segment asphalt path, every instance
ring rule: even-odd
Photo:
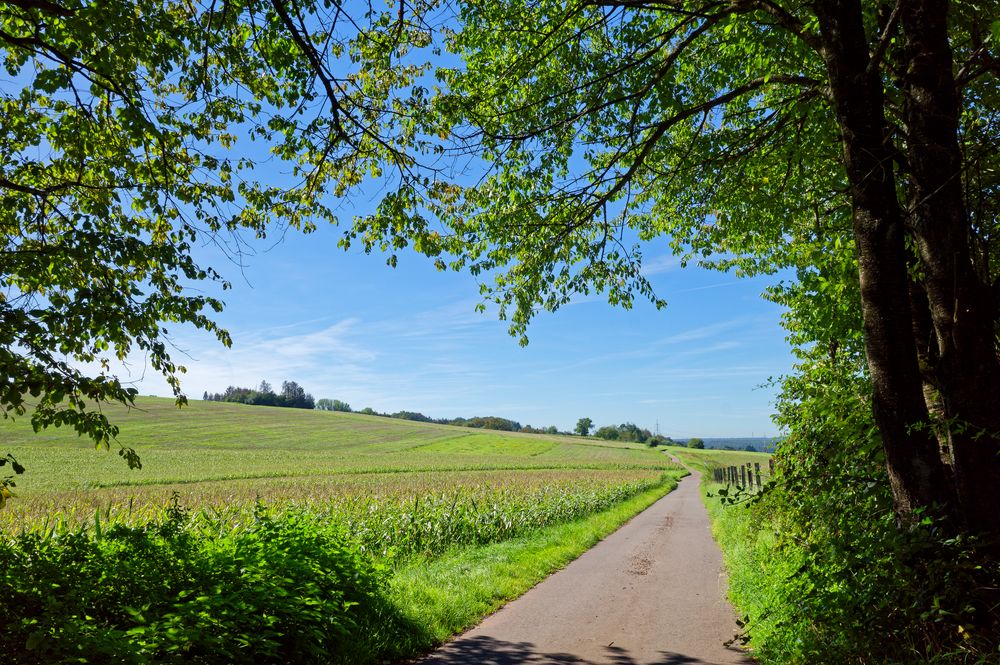
[[[724,597],[725,580],[721,554],[711,535],[709,519],[699,495],[699,474],[693,473],[680,482],[679,487],[568,565],[470,630],[422,660],[418,665],[512,665],[524,663],[566,663],[632,665],[730,665],[751,663],[737,647],[723,646],[738,631],[733,610]]]

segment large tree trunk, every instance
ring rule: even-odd
[[[867,358],[873,387],[874,416],[882,439],[897,512],[903,522],[910,518],[915,508],[937,504],[949,515],[955,506],[925,403],[912,325],[903,220],[897,194],[885,115],[882,83],[877,67],[869,68],[869,49],[859,0],[822,0],[815,5],[821,31],[822,53],[828,72],[837,120],[840,128],[853,212],[853,230],[857,249]]]
[[[981,281],[974,268],[969,245],[970,222],[964,204],[962,184],[962,156],[958,140],[960,103],[953,72],[953,55],[948,43],[947,0],[906,0],[901,4],[900,23],[903,31],[906,140],[912,192],[911,228],[920,257],[922,279],[937,347],[930,375],[939,393],[952,449],[955,489],[963,528],[1000,538],[1000,512],[997,508],[997,496],[1000,489],[1000,375],[990,289]]]

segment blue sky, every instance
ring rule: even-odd
[[[222,295],[228,307],[216,319],[233,334],[233,348],[224,348],[210,335],[189,330],[173,331],[175,359],[189,368],[182,385],[193,400],[230,385],[255,386],[264,378],[277,387],[284,380],[295,380],[315,396],[342,399],[356,409],[369,406],[380,411],[414,410],[433,417],[497,415],[527,424],[572,429],[577,419],[586,415],[598,425],[631,422],[676,437],[766,436],[777,432],[770,420],[774,390],[761,384],[789,370],[792,361],[779,326],[780,309],[760,297],[761,290],[776,278],[746,279],[690,267],[682,269],[667,253],[665,240],[644,250],[648,273],[659,295],[669,302],[664,311],[640,301],[632,311],[612,307],[599,295],[580,299],[553,314],[541,313],[529,328],[530,345],[522,349],[495,315],[474,312],[479,296],[477,282],[470,275],[438,272],[425,257],[403,253],[396,269],[386,266],[384,256],[339,250],[337,228],[323,227],[308,236],[289,231],[282,239],[253,243],[242,270],[209,248],[199,248],[199,256],[231,280],[234,288]],[[123,378],[135,381],[142,394],[170,395],[166,384],[138,361]]]
[[[674,437],[768,436],[778,433],[770,420],[775,389],[763,385],[791,369],[792,360],[779,324],[780,308],[759,297],[765,286],[778,278],[744,279],[692,267],[681,269],[662,239],[643,248],[648,274],[658,294],[669,302],[666,310],[658,310],[641,299],[631,311],[611,307],[600,295],[581,298],[556,313],[539,313],[529,329],[530,344],[522,349],[494,314],[476,314],[479,286],[471,275],[438,272],[426,258],[402,252],[397,269],[386,267],[384,256],[338,250],[339,229],[323,226],[309,236],[290,231],[281,239],[251,242],[243,271],[210,246],[196,248],[198,262],[217,268],[234,286],[221,295],[228,307],[215,319],[232,334],[233,348],[225,349],[212,335],[184,328],[171,330],[174,360],[188,367],[182,387],[193,400],[231,385],[256,386],[264,378],[277,388],[283,380],[295,380],[317,398],[333,398],[382,411],[414,410],[435,417],[497,415],[538,427],[552,425],[569,431],[580,417],[589,417],[598,425],[632,422]],[[170,396],[168,385],[136,355],[114,372],[146,394]],[[283,179],[281,166],[265,160],[267,177]],[[372,205],[359,193],[343,207]]]

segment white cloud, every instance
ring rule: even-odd
[[[642,275],[647,277],[658,274],[675,271],[681,268],[681,258],[670,254],[666,254],[654,257],[648,260],[644,260],[641,270]]]

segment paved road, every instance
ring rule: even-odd
[[[724,597],[725,584],[721,555],[711,535],[708,517],[698,493],[698,473],[681,480],[679,487],[559,572],[486,619],[483,623],[420,661],[418,665],[502,665],[554,663],[633,665],[732,665],[750,663],[736,648],[727,648],[722,644],[737,632],[733,611]]]

